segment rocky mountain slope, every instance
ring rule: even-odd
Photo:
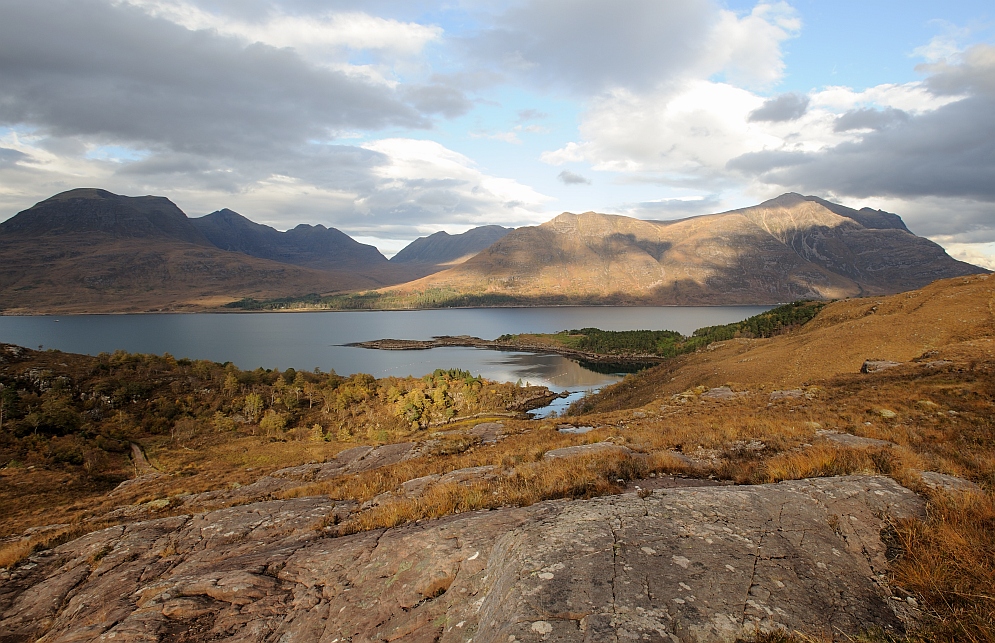
[[[444,287],[462,293],[482,293],[527,298],[558,297],[571,301],[660,304],[751,304],[784,302],[804,298],[838,298],[898,292],[922,286],[936,279],[983,272],[980,268],[951,259],[938,245],[910,233],[897,215],[865,209],[858,211],[810,197],[789,193],[751,208],[675,221],[654,222],[590,212],[578,215],[565,213],[540,226],[519,228],[463,264],[393,289],[409,293]]]
[[[404,248],[389,260],[394,264],[424,264],[444,266],[462,263],[504,237],[511,229],[496,225],[476,227],[461,234],[451,235],[442,230],[427,237],[420,237]]]
[[[0,305],[3,313],[34,312],[115,312],[159,310],[195,310],[215,307],[239,297],[269,297],[374,287],[393,282],[379,275],[369,276],[350,270],[316,270],[219,249],[174,203],[162,197],[126,197],[95,189],[78,189],[56,195],[0,223]],[[301,237],[319,236],[317,256],[329,245],[324,242],[333,231],[302,231]],[[387,261],[370,247],[379,258],[383,265]],[[354,263],[347,259],[340,268]]]
[[[375,247],[360,243],[338,230],[320,225],[301,224],[285,232],[281,232],[271,227],[255,223],[232,210],[224,209],[189,221],[214,245],[223,250],[242,253],[264,259],[322,270],[334,270],[358,272],[370,271],[384,266],[388,261]]]

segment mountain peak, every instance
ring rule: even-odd
[[[270,260],[323,270],[363,270],[384,264],[387,260],[375,247],[359,243],[341,231],[321,225],[300,224],[284,233],[269,226],[257,223],[231,210],[223,209],[192,221],[211,243],[221,249]]]
[[[395,264],[410,263],[440,265],[458,263],[482,251],[508,234],[512,229],[496,225],[489,225],[471,229],[464,233],[452,235],[444,231],[440,231],[426,237],[418,238],[395,255],[390,261]]]
[[[185,214],[168,198],[151,196],[133,197],[121,196],[98,188],[79,188],[60,193],[39,203],[0,224],[0,234],[9,235],[49,237],[54,235],[99,233],[121,238],[162,238],[183,241],[200,245],[210,245],[206,238],[195,228]]]

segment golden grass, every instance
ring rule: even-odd
[[[10,568],[27,558],[30,554],[34,552],[35,543],[28,539],[24,539],[16,542],[0,545],[0,568]]]
[[[507,506],[528,506],[544,500],[564,498],[583,499],[619,492],[624,488],[625,482],[643,477],[649,472],[646,462],[642,459],[622,454],[593,455],[539,462],[522,463],[509,475],[497,479],[465,483],[436,484],[417,498],[395,497],[368,511],[360,513],[340,526],[339,533],[345,534],[385,527],[392,527],[419,519],[436,518],[456,513]]]
[[[934,494],[927,506],[926,521],[908,520],[898,525],[897,531],[904,553],[893,565],[893,580],[906,590],[916,595],[929,617],[928,628],[923,634],[924,640],[942,642],[990,643],[995,640],[995,499],[991,494]]]
[[[106,521],[101,521],[93,524],[83,524],[79,522],[31,536],[12,543],[0,545],[0,569],[8,569],[25,560],[34,553],[56,547],[88,533],[107,527],[113,523]]]

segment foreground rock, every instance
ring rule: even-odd
[[[644,499],[635,494],[483,512],[338,538],[321,535],[342,509],[323,497],[259,503],[193,516],[178,516],[106,529],[32,557],[0,584],[0,638],[9,643],[46,637],[45,641],[202,641],[218,639],[245,641],[474,641],[478,643],[519,641],[732,641],[760,630],[789,629],[842,640],[868,626],[900,633],[914,615],[904,602],[893,600],[882,576],[887,564],[880,534],[889,521],[921,511],[919,497],[885,477],[851,476],[747,487],[715,487],[658,491]]]

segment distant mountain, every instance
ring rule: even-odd
[[[464,233],[451,235],[443,231],[435,233],[429,236],[416,239],[390,259],[391,264],[432,264],[441,266],[462,263],[507,235],[513,229],[495,225],[489,225],[474,228]]]
[[[939,245],[910,233],[898,215],[866,209],[858,211],[812,197],[789,193],[750,208],[674,221],[645,221],[617,215],[564,213],[541,226],[518,228],[461,265],[391,289],[411,293],[442,287],[460,293],[493,293],[537,301],[553,297],[561,300],[629,304],[755,304],[784,302],[804,298],[831,298],[892,293],[923,286],[937,279],[984,272],[981,268],[951,259]]]
[[[35,238],[94,233],[102,233],[117,239],[171,239],[209,247],[212,243],[198,230],[178,207],[165,197],[130,197],[117,195],[101,189],[81,188],[61,193],[43,201],[0,224],[0,234],[6,237]]]
[[[199,218],[189,219],[194,227],[215,246],[221,249],[279,262],[322,270],[344,270],[360,272],[384,266],[388,261],[375,247],[360,243],[335,228],[302,224],[283,233],[271,227],[256,223],[229,209],[224,209]]]
[[[173,203],[164,197],[126,197],[95,189],[78,189],[55,195],[0,224],[0,313],[59,312],[113,312],[163,310],[195,310],[217,306],[242,297],[266,298],[377,287],[391,281],[347,271],[321,271],[221,250]]]

